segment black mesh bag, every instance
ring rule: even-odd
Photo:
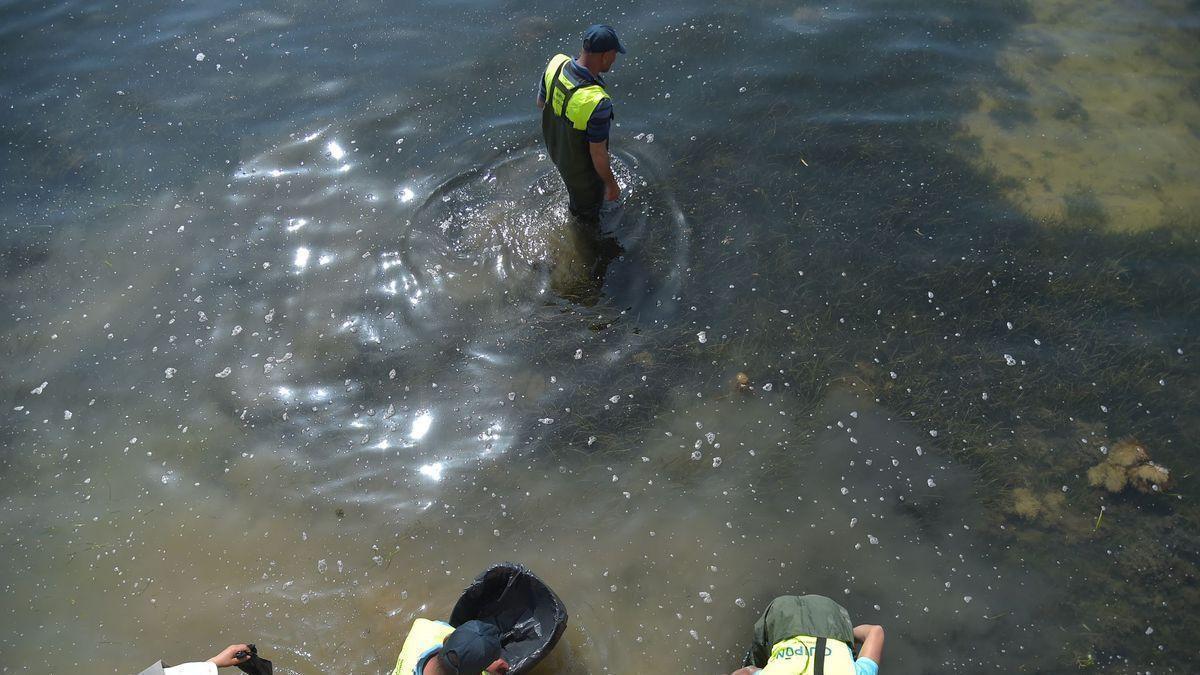
[[[485,570],[465,590],[452,611],[449,623],[456,628],[469,620],[479,620],[496,625],[502,636],[502,656],[510,666],[509,675],[521,675],[529,671],[551,651],[565,630],[568,617],[565,607],[556,594],[538,577],[522,565],[515,563],[499,563]]]

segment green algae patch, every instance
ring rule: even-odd
[[[1066,220],[1116,232],[1140,231],[1179,221],[1200,206],[1200,82],[1200,50],[1195,49],[1194,9],[1181,2],[1158,1],[1133,5],[1111,1],[1052,0],[1030,6],[1035,19],[1017,32],[998,58],[1009,81],[979,92],[979,105],[963,122],[978,167],[994,174],[1002,191],[1029,216],[1044,221]]]

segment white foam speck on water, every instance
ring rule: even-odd
[[[164,370],[164,375],[165,379],[170,379],[174,377],[178,369],[171,367],[169,367]]]
[[[64,410],[63,414],[63,418],[64,420],[68,420],[72,419],[73,415],[73,413],[69,410]]]
[[[37,387],[31,390],[31,393],[35,395],[41,395],[49,383],[45,381]]]
[[[546,417],[548,418],[543,418],[539,419],[539,422],[544,425],[548,425],[553,424],[554,420],[553,418],[550,418]]]
[[[707,335],[705,331],[701,331],[697,333],[697,338],[699,343],[703,344],[707,342]]]
[[[576,350],[574,354],[574,360],[578,360],[582,359],[583,355],[583,351],[581,348]]]
[[[272,309],[268,311],[264,318],[265,323],[271,323],[273,320],[275,315],[275,311],[272,307]]]
[[[931,488],[936,487],[936,483],[932,477],[929,477],[927,481],[927,485]]]
[[[319,559],[316,566],[318,574],[325,574],[328,569],[328,565],[326,559]]]
[[[746,601],[742,598],[739,597],[734,600],[734,604],[740,608],[746,608]]]
[[[853,516],[850,520],[849,525],[850,528],[854,528],[857,524],[858,522],[858,518]]]
[[[1003,354],[1003,357],[1007,366],[1014,366],[1018,364],[1015,358],[1009,354]]]
[[[242,325],[235,325],[231,332],[231,336],[236,336],[240,334],[243,330]]]
[[[614,396],[610,397],[609,401],[614,404],[618,403],[620,399],[620,395],[612,395]]]
[[[721,466],[723,460],[719,457],[714,457],[712,461],[712,464],[713,468],[717,468]]]
[[[762,386],[762,390],[765,392],[769,392],[773,390],[773,384],[771,383],[767,383],[763,385]]]
[[[226,367],[221,371],[215,374],[215,378],[225,378],[229,376],[232,371],[230,367]]]
[[[879,544],[879,540],[876,536],[869,534],[868,535],[868,542],[872,545],[877,545]]]
[[[205,60],[206,56],[203,52],[200,52],[195,55],[195,60],[198,62],[202,62]]]
[[[713,601],[710,593],[703,591],[697,593],[701,599],[705,604],[709,604]]]

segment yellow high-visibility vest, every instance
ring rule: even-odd
[[[610,98],[604,88],[598,84],[576,85],[563,71],[572,58],[564,54],[558,54],[552,58],[547,66],[544,74],[547,96],[546,104],[555,114],[567,118],[575,130],[581,131],[585,130],[592,113],[600,102]]]
[[[766,667],[760,672],[764,675],[855,675],[854,659],[848,644],[837,640],[804,636],[797,636],[780,642],[772,646],[769,660]]]
[[[421,675],[416,670],[419,660],[434,647],[440,647],[447,636],[453,632],[454,628],[446,623],[418,618],[414,622],[401,650],[393,675]]]

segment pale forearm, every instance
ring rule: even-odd
[[[854,627],[853,632],[854,639],[862,643],[857,656],[869,658],[878,664],[881,658],[885,635],[882,626],[865,624]]]

